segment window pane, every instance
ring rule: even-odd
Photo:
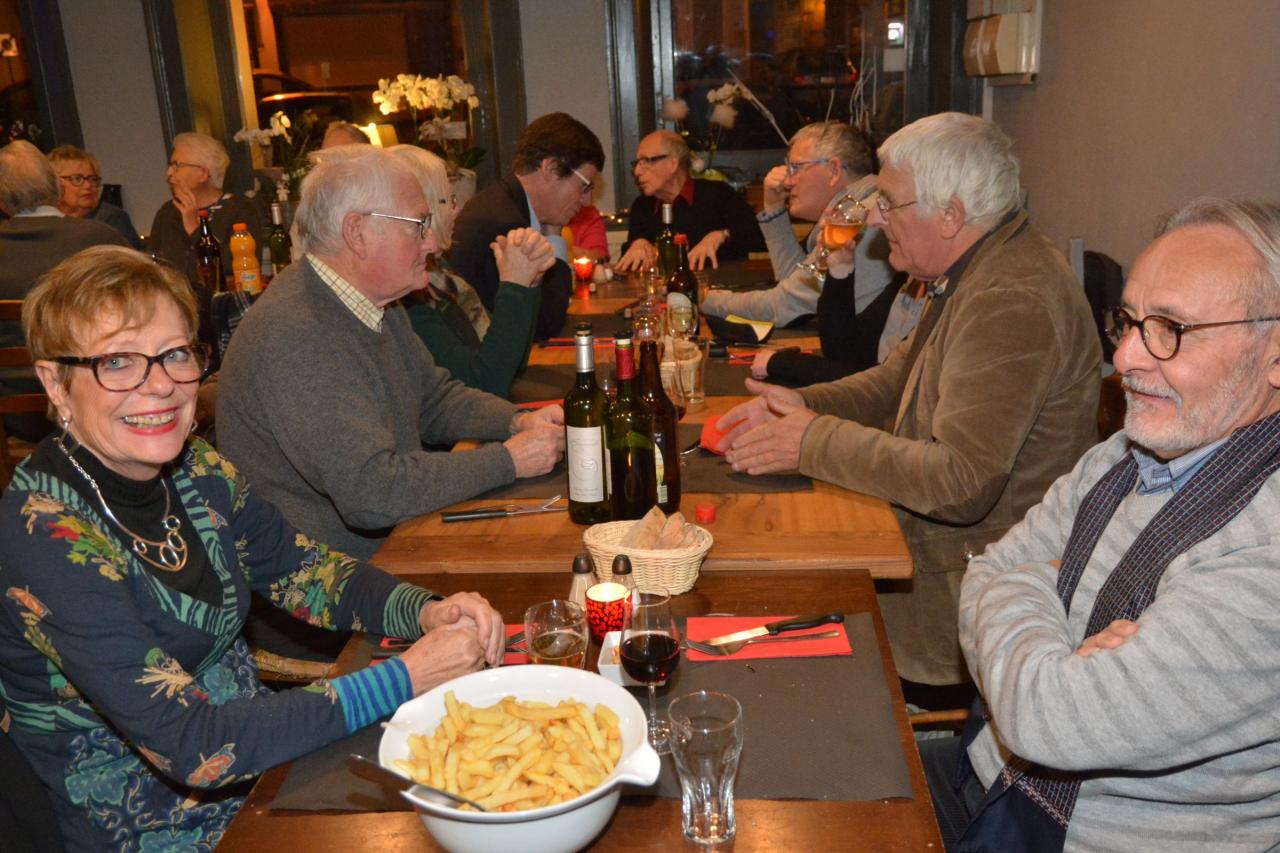
[[[690,107],[683,125],[694,149],[727,151],[782,148],[789,137],[803,125],[825,119],[857,122],[877,143],[903,123],[904,44],[905,0],[671,0],[675,95]],[[761,110],[740,97],[733,104],[732,128],[714,120],[718,91],[735,76],[749,88],[776,120],[776,129]]]

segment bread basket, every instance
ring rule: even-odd
[[[658,586],[665,587],[672,595],[686,592],[694,586],[702,563],[713,543],[713,536],[701,526],[689,525],[698,533],[695,543],[686,547],[658,550],[623,547],[618,544],[635,521],[616,521],[592,525],[584,532],[583,541],[592,559],[597,577],[603,582],[615,580],[612,570],[613,559],[620,553],[625,553],[631,561],[633,578],[638,588]]]

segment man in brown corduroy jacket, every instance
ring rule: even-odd
[[[917,121],[892,135],[880,149],[879,198],[868,222],[887,232],[892,266],[928,283],[930,297],[915,333],[881,365],[838,381],[793,391],[748,380],[758,397],[723,416],[721,426],[746,418],[730,435],[729,463],[752,474],[793,470],[891,502],[913,556],[915,575],[910,582],[881,586],[879,601],[908,700],[934,707],[951,703],[945,687],[968,681],[957,637],[958,590],[969,558],[1002,536],[1094,442],[1101,350],[1083,291],[1062,255],[1032,227],[1019,204],[1018,165],[1007,136],[988,120],[946,112]]]

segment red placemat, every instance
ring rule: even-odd
[[[505,653],[503,665],[527,664],[529,661],[527,651],[516,651],[508,647]],[[524,624],[506,624],[505,629],[508,640],[517,633],[523,632],[524,628]]]
[[[838,637],[807,641],[759,642],[749,644],[740,651],[730,656],[708,655],[686,647],[687,658],[691,661],[739,661],[744,660],[801,657],[823,657],[852,655],[852,649],[843,623],[821,625],[815,628],[784,632],[781,636],[793,636],[823,633],[834,629],[840,633]],[[699,642],[791,617],[783,614],[757,617],[691,617],[687,620],[686,637]]]

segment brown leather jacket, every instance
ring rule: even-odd
[[[968,679],[957,638],[958,592],[969,553],[980,554],[986,544],[999,539],[1096,440],[1096,411],[1100,380],[1100,346],[1084,293],[1062,255],[1019,214],[989,235],[951,288],[945,307],[902,385],[910,338],[881,365],[835,382],[812,386],[801,391],[809,407],[823,415],[811,422],[802,443],[800,469],[804,474],[891,501],[913,557],[915,576],[910,582],[882,586],[879,598],[899,674],[910,680],[934,684],[956,683]]]

